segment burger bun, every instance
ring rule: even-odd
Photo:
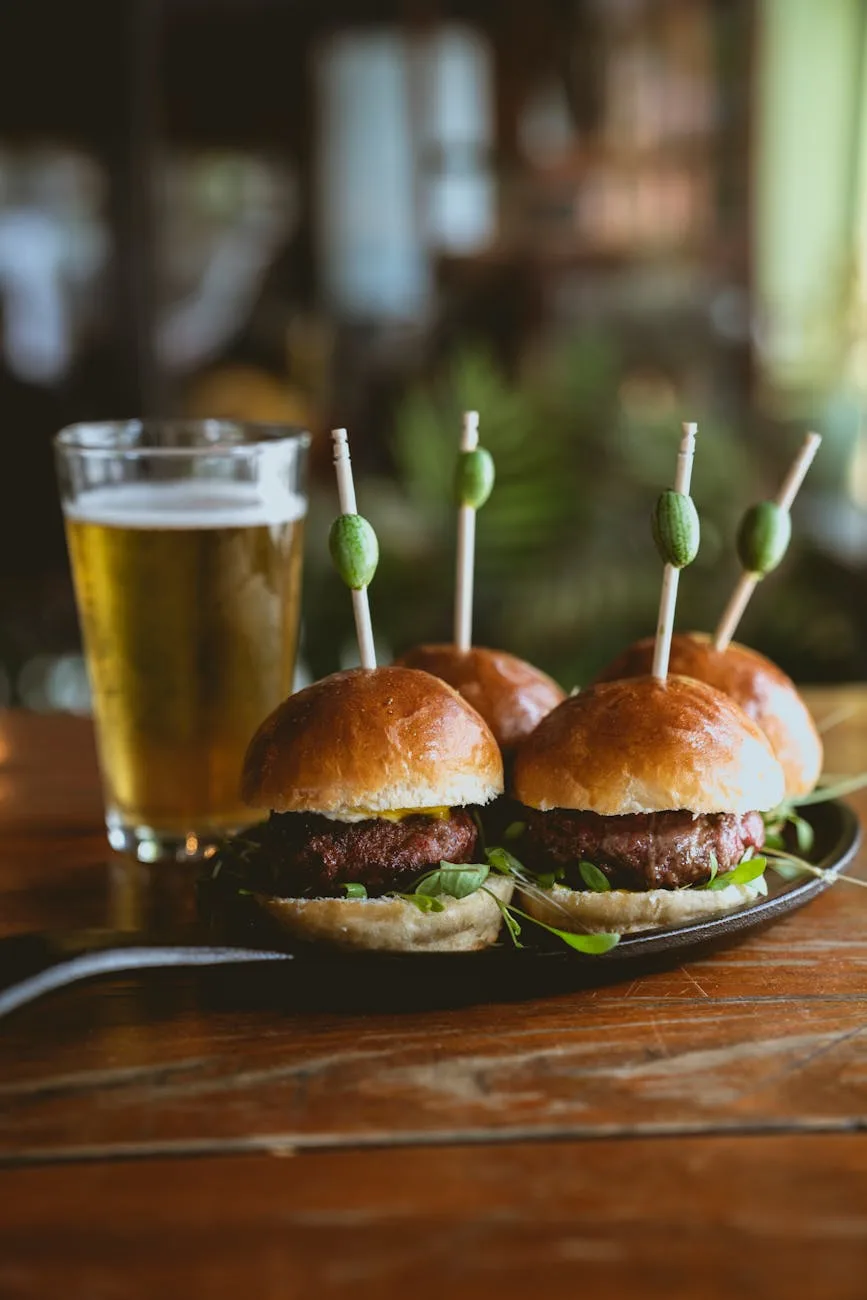
[[[704,683],[676,675],[662,681],[646,676],[602,683],[564,701],[549,714],[516,752],[513,775],[513,793],[520,802],[534,809],[587,810],[607,817],[685,809],[695,814],[761,812],[778,806],[785,794],[783,772],[764,733],[727,695]]]
[[[256,900],[281,927],[296,939],[323,942],[345,949],[381,952],[469,952],[489,946],[496,941],[502,924],[501,910],[491,893],[505,905],[511,900],[514,885],[511,878],[491,873],[483,888],[462,899],[440,896],[443,911],[423,912],[414,904],[399,898],[389,897],[367,899],[337,898],[307,899],[256,895]]]
[[[522,741],[551,710],[565,698],[565,692],[554,680],[527,662],[503,651],[477,647],[462,651],[452,644],[426,644],[411,649],[397,661],[401,665],[426,671],[448,683],[484,718],[502,750],[509,751]]]
[[[732,642],[725,650],[715,650],[711,636],[699,633],[682,633],[672,637],[670,664],[672,672],[708,683],[727,694],[765,732],[784,771],[787,797],[793,799],[808,793],[814,788],[822,770],[823,750],[821,739],[807,707],[791,679],[771,661],[752,649]],[[632,645],[604,669],[597,682],[635,677],[650,672],[653,654],[653,638],[647,638]]]
[[[503,792],[503,765],[498,745],[485,722],[458,693],[437,677],[409,668],[392,666],[373,669],[352,669],[326,677],[284,700],[260,726],[247,749],[242,772],[242,797],[250,807],[281,812],[313,812],[351,821],[396,810],[484,805]]]
[[[719,890],[657,889],[646,891],[611,890],[607,892],[579,891],[555,884],[550,890],[518,890],[522,907],[533,917],[547,925],[573,932],[601,931],[621,934],[683,925],[728,913],[753,903],[762,891],[757,882],[734,884]]]

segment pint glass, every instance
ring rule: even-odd
[[[215,421],[130,421],[70,426],[56,437],[58,470],[75,590],[91,687],[105,797],[108,837],[112,847],[146,859],[196,857],[251,818],[238,797],[244,748],[258,724],[292,688],[298,630],[308,435],[289,428]]]

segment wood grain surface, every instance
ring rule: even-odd
[[[867,1270],[867,1143],[858,1137],[646,1140],[320,1153],[279,1159],[268,1156],[72,1166],[0,1173],[0,1294],[20,1300],[134,1300],[255,1297],[259,1300],[407,1297],[419,1300],[589,1296],[664,1297],[668,1300],[792,1300],[863,1300]]]
[[[0,1295],[228,1295],[244,1287],[257,1296],[432,1294],[517,1296],[538,1285],[559,1296],[604,1286],[614,1295],[855,1297],[867,1290],[867,1021],[867,891],[840,883],[800,912],[707,957],[538,996],[475,1004],[470,992],[369,1006],[315,996],[289,969],[145,974],[106,980],[60,992],[0,1023],[0,1282]],[[175,916],[190,904],[186,880],[121,860],[105,852],[91,731],[83,720],[0,715],[0,933],[139,922],[143,907]],[[826,735],[829,772],[867,769],[867,687],[812,692],[815,714],[838,720]],[[853,873],[867,876],[863,848]],[[865,818],[867,795],[851,800]]]

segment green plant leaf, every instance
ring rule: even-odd
[[[520,949],[524,947],[519,938],[521,931],[521,926],[516,917],[512,913],[511,908],[490,889],[483,885],[481,890],[494,901],[500,912],[513,946]]]
[[[557,883],[565,877],[565,868],[560,866],[553,871],[536,875],[533,878],[534,883],[543,889],[550,890]]]
[[[476,827],[477,833],[477,849],[483,853],[486,853],[486,837],[484,825],[478,808],[474,807],[471,811],[471,815]]]
[[[867,771],[840,780],[831,785],[819,786],[809,794],[800,797],[792,801],[792,805],[798,808],[826,802],[853,792],[867,785]]]
[[[620,942],[620,935],[612,933],[578,934],[557,929],[553,927],[545,927],[553,934],[573,949],[586,954],[598,955],[608,952]]]
[[[513,904],[508,904],[508,911],[514,916],[518,916],[560,939],[573,949],[588,954],[602,954],[616,946],[620,940],[620,935],[605,932],[586,934],[575,933],[553,927],[518,908]]]
[[[792,811],[789,818],[790,823],[794,828],[798,850],[802,855],[810,852],[813,846],[815,837],[812,825],[805,819]]]
[[[527,879],[527,873],[521,862],[506,850],[501,847],[495,847],[486,851],[486,857],[491,868],[501,874],[516,877],[520,879]]]
[[[517,918],[511,912],[507,905],[502,905],[501,911],[508,933],[513,944],[517,948],[523,948],[524,944],[520,940],[520,936],[522,931],[520,923]]]
[[[771,860],[770,867],[785,881],[790,882],[805,875],[811,874],[806,867],[794,861],[793,860]]]
[[[814,844],[814,833],[812,825],[804,818],[799,815],[792,804],[786,803],[764,816],[766,835],[765,842],[768,847],[784,850],[786,846],[784,833],[786,825],[792,825],[798,848],[801,853],[809,853]],[[828,787],[829,790],[840,790],[842,785],[848,785],[848,782],[841,782],[832,787]],[[835,797],[835,794],[828,793],[827,798]]]
[[[524,833],[526,829],[526,823],[522,821],[514,821],[508,825],[503,833],[503,839],[508,842],[512,842],[520,838]]]
[[[413,891],[415,895],[424,895],[433,897],[444,895],[457,899],[463,899],[478,891],[488,877],[490,869],[488,865],[482,864],[466,865],[441,862],[439,868],[426,874],[416,884]]]
[[[709,855],[710,871],[709,881],[705,882],[709,885],[716,879],[719,869],[719,865],[717,855],[712,849]]]
[[[358,882],[341,882],[338,887],[343,890],[347,898],[358,899],[368,899],[368,893],[366,886],[362,883]]]
[[[441,912],[445,910],[444,905],[438,897],[422,894],[397,894],[394,896],[412,904],[421,912],[426,913]]]
[[[808,862],[787,851],[778,854],[771,850],[768,855],[770,860],[770,865],[782,876],[787,879],[795,878],[790,874],[790,868],[795,868],[798,874],[811,874],[816,877],[835,883],[841,881],[863,888],[867,888],[867,880],[847,875],[832,868],[822,868]]]
[[[710,890],[721,890],[733,885],[749,884],[763,875],[767,865],[767,859],[763,857],[756,857],[743,860],[734,868],[711,879],[703,888]]]
[[[596,865],[589,861],[581,860],[577,866],[582,879],[587,888],[594,892],[610,892],[611,885],[607,877]]]

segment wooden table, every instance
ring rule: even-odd
[[[4,1297],[387,1297],[651,1296],[680,1297],[865,1297],[867,1275],[867,893],[841,883],[805,909],[717,955],[608,985],[512,1003],[397,1012],[296,1009],[281,991],[280,972],[155,973],[104,980],[57,993],[1,1023],[0,1126],[0,1294]],[[90,729],[80,720],[0,714],[0,889],[3,932],[130,918],[141,903],[141,878],[107,862]],[[827,734],[828,771],[867,768],[867,686],[811,692],[817,718],[842,717]]]

